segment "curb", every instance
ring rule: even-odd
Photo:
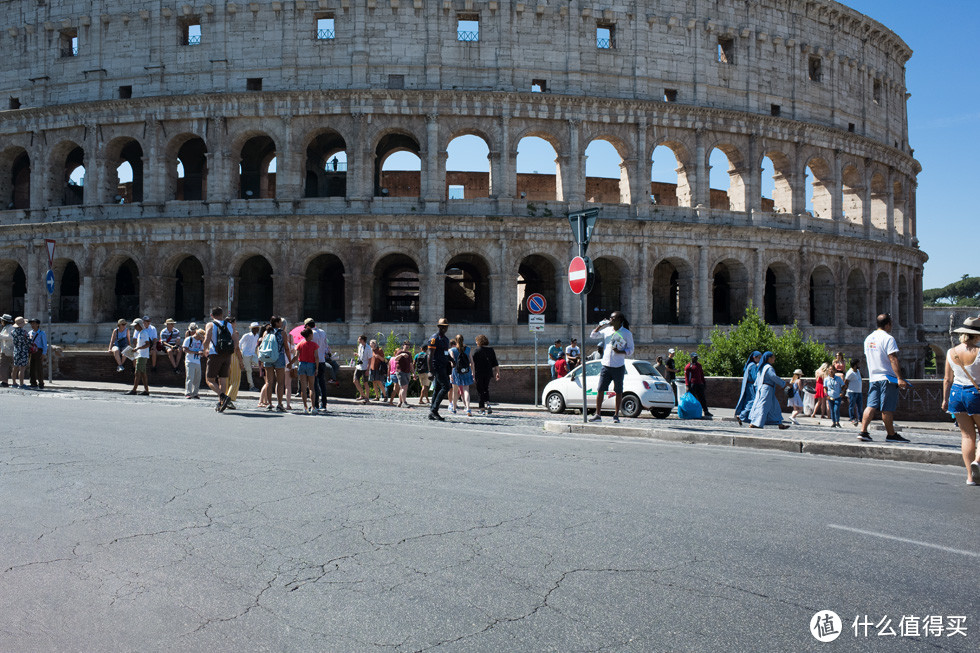
[[[781,451],[805,454],[943,465],[962,467],[962,457],[960,452],[910,446],[813,441],[801,439],[760,437],[706,432],[576,424],[565,422],[545,421],[544,431],[556,433],[573,433],[647,438],[676,443],[717,445]]]

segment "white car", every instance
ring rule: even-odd
[[[662,419],[668,417],[674,407],[674,395],[668,383],[656,370],[652,364],[646,361],[627,359],[621,413],[627,417],[638,417],[643,410],[650,410],[655,417]],[[542,401],[552,414],[563,413],[568,408],[580,409],[582,400],[581,371],[583,367],[579,366],[563,378],[553,380],[546,385],[542,394]],[[585,363],[587,389],[587,403],[594,408],[602,362],[596,360]],[[615,411],[615,394],[611,384],[602,403],[602,411]]]

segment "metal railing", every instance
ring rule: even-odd
[[[479,42],[479,31],[473,31],[459,30],[457,33],[457,40],[463,42]]]
[[[318,29],[316,38],[319,40],[328,40],[335,39],[335,30],[331,29]]]
[[[610,38],[597,38],[597,49],[613,49],[613,40]]]
[[[78,55],[78,46],[72,46],[70,47],[62,48],[61,53],[61,57],[64,58],[70,57],[74,57]]]
[[[201,35],[188,35],[186,45],[201,45]]]

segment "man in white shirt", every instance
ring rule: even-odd
[[[153,372],[156,372],[158,347],[158,333],[156,329],[151,323],[150,317],[148,315],[144,315],[141,319],[143,328],[151,342],[149,349],[150,364]]]
[[[359,395],[357,401],[368,403],[370,385],[368,373],[371,351],[367,344],[367,337],[363,335],[358,337],[358,345],[354,367],[354,385]]]
[[[899,350],[895,338],[891,336],[892,320],[889,314],[885,313],[877,316],[877,329],[866,338],[864,346],[865,357],[869,370],[869,391],[866,406],[861,423],[858,439],[865,442],[873,441],[867,429],[877,410],[881,413],[881,418],[886,428],[886,440],[890,442],[908,442],[910,441],[894,432],[893,421],[893,414],[897,406],[899,388],[905,389],[909,387],[902,375],[901,368],[897,354]]]
[[[138,394],[146,396],[149,396],[148,379],[148,364],[150,360],[150,349],[153,344],[154,340],[151,336],[151,332],[144,328],[144,321],[137,319],[131,325],[134,330],[135,338],[135,343],[132,345],[138,357],[134,360],[135,368],[133,387],[126,395],[136,395],[138,386],[141,380],[144,387],[144,391]]]
[[[239,347],[241,351],[243,359],[243,364],[242,368],[245,373],[246,383],[246,389],[250,390],[257,386],[253,380],[253,368],[258,368],[258,359],[257,355],[258,337],[260,326],[258,322],[252,322],[249,328],[249,332],[245,333],[239,341]]]
[[[596,398],[596,414],[588,421],[601,422],[601,408],[605,394],[610,384],[613,384],[615,393],[615,408],[613,423],[619,423],[619,415],[622,399],[626,357],[634,352],[634,343],[628,322],[622,312],[616,311],[611,314],[608,322],[601,323],[589,334],[592,340],[601,340],[603,344],[602,367],[599,379]]]
[[[848,400],[848,411],[851,424],[856,427],[859,423],[859,419],[863,416],[863,398],[862,379],[860,369],[860,359],[852,359],[850,362],[850,368],[845,377],[844,389]]]
[[[581,351],[575,338],[571,338],[571,344],[565,348],[565,357],[570,371],[581,363]]]

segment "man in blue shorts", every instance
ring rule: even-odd
[[[608,321],[603,321],[590,334],[591,339],[601,341],[603,346],[602,366],[598,383],[596,402],[596,412],[589,422],[601,422],[601,408],[607,388],[612,384],[615,392],[615,408],[613,423],[619,423],[619,413],[623,395],[626,357],[634,352],[634,341],[625,316],[619,311],[614,311]]]
[[[866,338],[864,346],[865,357],[869,370],[869,389],[867,402],[862,419],[858,439],[864,442],[873,441],[867,429],[877,410],[880,414],[886,429],[886,440],[890,442],[908,442],[910,441],[894,432],[893,415],[898,403],[898,390],[909,387],[902,375],[901,368],[897,354],[899,350],[895,338],[891,335],[892,321],[890,314],[885,313],[877,316],[877,329]]]

